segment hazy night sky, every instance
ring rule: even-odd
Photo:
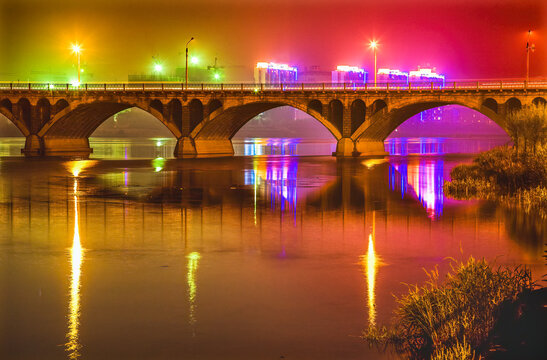
[[[212,0],[191,1],[98,0],[78,1],[56,0],[0,0],[0,78],[11,80],[28,80],[31,71],[71,73],[75,60],[69,49],[71,42],[80,41],[86,49],[81,58],[87,72],[94,74],[94,80],[127,80],[127,73],[151,73],[152,55],[161,57],[168,72],[184,65],[184,44],[193,35],[196,39],[191,46],[192,54],[199,54],[203,65],[212,64],[216,55],[222,65],[242,65],[252,67],[257,60],[287,62],[299,66],[318,65],[329,71],[338,64],[361,65],[372,68],[372,56],[367,44],[371,38],[380,40],[379,67],[409,69],[430,64],[451,78],[498,78],[523,77],[525,73],[525,53],[526,31],[532,29],[537,50],[532,56],[531,75],[547,77],[547,33],[546,24],[547,0],[475,0],[415,1],[389,0],[380,1],[354,0],[325,1],[321,0],[216,1]]]

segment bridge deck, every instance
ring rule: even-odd
[[[455,81],[442,83],[438,82],[380,83],[366,83],[362,84],[342,83],[298,83],[272,84],[232,83],[228,84],[218,83],[192,83],[188,84],[171,82],[146,82],[142,83],[126,82],[113,82],[73,84],[69,83],[17,82],[0,82],[0,91],[35,91],[39,92],[72,91],[78,92],[85,91],[201,91],[248,92],[261,92],[270,91],[274,92],[299,91],[331,91],[340,92],[351,91],[378,92],[401,91],[460,91],[483,90],[542,90],[547,89],[547,81],[527,81],[501,80],[481,80],[477,81]]]

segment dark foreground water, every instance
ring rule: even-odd
[[[155,140],[144,149],[134,142],[119,147],[120,140],[93,144],[96,153],[119,160],[65,161],[34,161],[5,157],[0,162],[0,358],[31,359],[323,359],[383,358],[358,338],[370,324],[387,324],[396,303],[393,296],[405,293],[407,284],[422,283],[426,277],[424,271],[438,264],[442,273],[450,267],[448,258],[465,259],[470,255],[494,260],[501,265],[527,264],[537,280],[546,272],[542,259],[547,233],[547,222],[479,201],[454,201],[443,197],[442,185],[452,167],[471,158],[430,154],[423,156],[395,156],[385,160],[341,159],[330,157],[262,156],[215,159],[165,160],[170,152]],[[140,153],[155,160],[130,159]],[[263,155],[268,147],[258,147]]]

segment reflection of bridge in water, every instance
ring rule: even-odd
[[[238,84],[192,85],[186,88],[179,84],[86,84],[76,87],[64,84],[13,84],[0,83],[0,113],[8,118],[26,138],[24,153],[28,156],[53,156],[88,157],[91,151],[88,138],[106,119],[126,109],[136,107],[148,112],[165,125],[177,140],[175,157],[205,156],[231,156],[234,152],[231,139],[244,125],[258,114],[280,106],[289,106],[305,112],[325,126],[337,141],[336,154],[340,156],[365,155],[384,155],[384,141],[395,128],[414,115],[428,109],[451,104],[466,106],[483,114],[504,128],[506,115],[515,109],[535,103],[546,103],[547,83],[537,82],[526,84],[522,82],[479,81],[466,82],[396,85],[391,84],[354,86],[319,84],[290,84],[270,85]]]

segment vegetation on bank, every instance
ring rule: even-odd
[[[503,309],[520,298],[527,296],[534,290],[530,270],[522,267],[508,268],[493,268],[484,260],[476,260],[471,258],[465,263],[454,263],[443,284],[439,284],[439,274],[436,269],[428,273],[429,279],[423,287],[413,286],[409,287],[409,293],[397,299],[398,307],[395,311],[394,323],[391,328],[383,327],[379,328],[373,327],[364,333],[364,340],[384,351],[388,348],[395,350],[398,354],[410,359],[437,359],[450,360],[479,359],[493,347],[493,334]]]
[[[480,198],[500,200],[509,206],[518,206],[529,212],[537,212],[543,216],[547,216],[547,108],[543,105],[533,105],[509,114],[507,121],[507,130],[515,146],[499,147],[478,155],[470,165],[460,165],[454,168],[451,173],[451,181],[444,184],[445,195],[458,199]]]

